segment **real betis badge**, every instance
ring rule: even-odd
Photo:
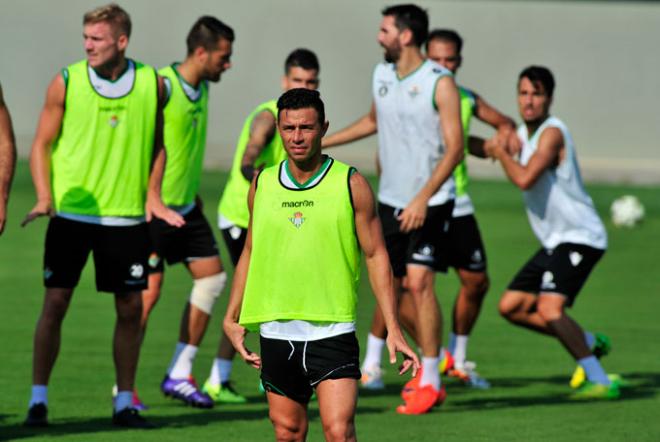
[[[301,226],[305,220],[302,213],[300,212],[295,212],[292,217],[288,218],[291,223],[297,228],[300,228]]]
[[[117,116],[115,115],[114,115],[110,118],[109,123],[109,125],[114,128],[118,125],[119,121]]]

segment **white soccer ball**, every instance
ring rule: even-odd
[[[645,210],[641,202],[634,195],[626,195],[616,199],[612,204],[610,210],[613,224],[618,227],[632,227],[639,223],[644,218]]]

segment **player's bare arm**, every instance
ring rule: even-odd
[[[255,116],[251,124],[249,138],[244,154],[241,161],[241,172],[247,181],[251,181],[254,176],[255,168],[255,163],[259,155],[265,147],[272,139],[275,135],[276,127],[276,122],[275,117],[269,110],[264,110]]]
[[[62,75],[58,74],[51,82],[47,90],[45,103],[41,113],[34,141],[32,145],[30,159],[30,168],[37,198],[37,202],[33,208],[27,215],[21,225],[24,226],[35,219],[42,216],[52,216],[53,214],[50,172],[50,161],[51,147],[60,131],[64,113],[65,91],[66,87]]]
[[[163,78],[158,76],[158,91],[159,97],[156,118],[156,124],[153,153],[147,196],[146,207],[146,220],[150,221],[154,215],[173,226],[180,227],[186,223],[181,215],[165,206],[161,198],[161,187],[166,165],[166,152],[163,139],[163,108],[166,102],[166,90]]]
[[[365,178],[357,172],[350,177],[351,194],[355,213],[355,222],[358,239],[365,256],[366,264],[372,289],[384,318],[388,332],[387,337],[387,345],[390,355],[390,363],[396,363],[396,352],[401,352],[404,356],[404,362],[400,370],[400,375],[412,367],[412,374],[415,375],[419,367],[419,361],[416,355],[408,345],[405,340],[398,324],[396,299],[394,294],[392,273],[382,234],[381,225],[378,219],[373,194],[369,185]]]
[[[435,98],[440,116],[441,127],[445,143],[445,152],[443,157],[438,163],[427,183],[403,211],[399,216],[401,232],[408,232],[420,228],[424,223],[426,218],[428,201],[452,174],[455,168],[463,158],[463,133],[460,115],[460,102],[458,90],[452,77],[446,75],[438,81],[435,93]]]
[[[523,166],[515,160],[503,145],[498,144],[493,151],[493,156],[499,160],[505,172],[511,181],[518,187],[523,190],[527,190],[533,186],[540,175],[548,168],[556,167],[559,163],[563,154],[564,142],[563,136],[561,132],[558,128],[551,127],[545,129],[540,137],[537,151],[531,156],[527,165]]]
[[[261,368],[261,360],[259,355],[250,351],[245,345],[245,337],[247,333],[247,329],[239,324],[239,320],[251,255],[252,227],[252,216],[254,197],[256,186],[256,176],[252,181],[248,197],[248,205],[250,216],[246,240],[241,256],[235,270],[227,308],[223,323],[223,328],[225,333],[234,347],[241,356],[248,364],[257,369]]]
[[[327,148],[341,145],[356,141],[374,134],[377,132],[377,124],[375,106],[372,102],[370,110],[368,113],[347,127],[331,135],[324,137],[322,141],[322,147]]]
[[[522,147],[522,143],[515,133],[516,125],[515,121],[510,117],[502,113],[483,99],[480,95],[475,94],[475,116],[481,121],[489,125],[497,130],[497,135],[502,141],[506,143],[507,148],[512,155],[517,155],[520,151]]]
[[[0,86],[0,235],[3,232],[6,220],[7,207],[10,189],[14,173],[16,162],[16,153],[15,140],[9,112],[5,104],[2,92],[2,88]]]

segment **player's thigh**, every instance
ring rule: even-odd
[[[272,339],[260,336],[260,352],[262,364],[260,376],[264,387],[267,392],[285,397],[306,406],[312,395],[313,391],[304,369],[305,353],[306,347],[305,342],[280,339]]]
[[[405,267],[408,247],[408,235],[400,232],[400,223],[397,217],[401,210],[384,204],[378,203],[378,213],[382,228],[385,243],[394,277],[400,278],[404,277],[406,273]]]
[[[299,437],[302,441],[307,431],[307,404],[303,404],[285,396],[269,391],[268,390],[266,394],[269,407],[269,417],[275,429],[278,439],[289,439],[295,440]]]
[[[222,236],[230,256],[234,268],[238,263],[246,241],[247,235],[247,229],[236,226],[232,226],[221,230]]]
[[[356,410],[358,393],[357,380],[348,378],[336,379],[326,380],[319,383],[316,390],[319,406],[319,412],[324,428],[352,427]]]
[[[185,216],[186,223],[178,232],[177,250],[174,254],[173,258],[184,261],[195,278],[199,278],[212,275],[222,271],[222,266],[219,254],[217,243],[210,225],[204,216],[200,208],[197,205],[193,210]],[[196,264],[195,261],[201,261]]]
[[[514,290],[507,290],[500,299],[498,308],[501,314],[506,315],[518,313],[526,313],[534,311],[538,300],[538,296],[536,293]]]
[[[44,267],[43,272],[44,284],[48,289],[52,288],[73,289],[77,284],[92,247],[92,238],[94,225],[57,217],[49,220],[45,241],[44,256]]]
[[[219,256],[207,257],[190,259],[185,263],[193,279],[199,279],[218,274],[222,272],[223,268]]]
[[[408,276],[411,277],[408,271],[410,265],[427,266],[435,272],[446,272],[448,264],[448,251],[447,247],[448,239],[448,234],[451,222],[451,216],[453,208],[453,200],[441,205],[433,206],[428,207],[426,220],[421,228],[410,232],[409,236],[407,256],[406,262],[408,266],[407,271]]]

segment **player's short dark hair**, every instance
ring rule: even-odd
[[[426,42],[425,48],[428,52],[428,46],[430,42],[434,40],[438,40],[447,42],[454,43],[459,56],[461,53],[463,44],[463,40],[459,34],[455,31],[450,29],[435,29],[430,31]]]
[[[552,97],[555,86],[555,81],[552,73],[547,67],[534,65],[524,68],[518,76],[518,84],[522,78],[527,78],[534,84],[538,83],[542,84],[548,97]]]
[[[404,4],[387,7],[381,11],[383,16],[394,16],[396,28],[402,31],[408,28],[412,33],[414,42],[416,46],[421,47],[427,39],[429,23],[427,12],[416,5],[412,4]]]
[[[221,38],[233,43],[235,36],[234,32],[232,28],[216,18],[212,16],[201,16],[195,23],[189,32],[186,40],[188,55],[192,54],[196,48],[201,47],[208,51],[214,49]]]
[[[315,90],[311,90],[303,88],[296,88],[288,91],[281,95],[277,102],[278,114],[278,122],[281,112],[284,110],[294,110],[308,108],[312,108],[316,110],[319,124],[323,125],[325,121],[325,115],[324,104],[320,97],[320,93]]]
[[[291,68],[295,67],[299,67],[306,70],[313,70],[320,71],[319,61],[315,53],[309,49],[303,48],[297,48],[290,53],[285,60],[284,69],[285,74],[288,74]]]

